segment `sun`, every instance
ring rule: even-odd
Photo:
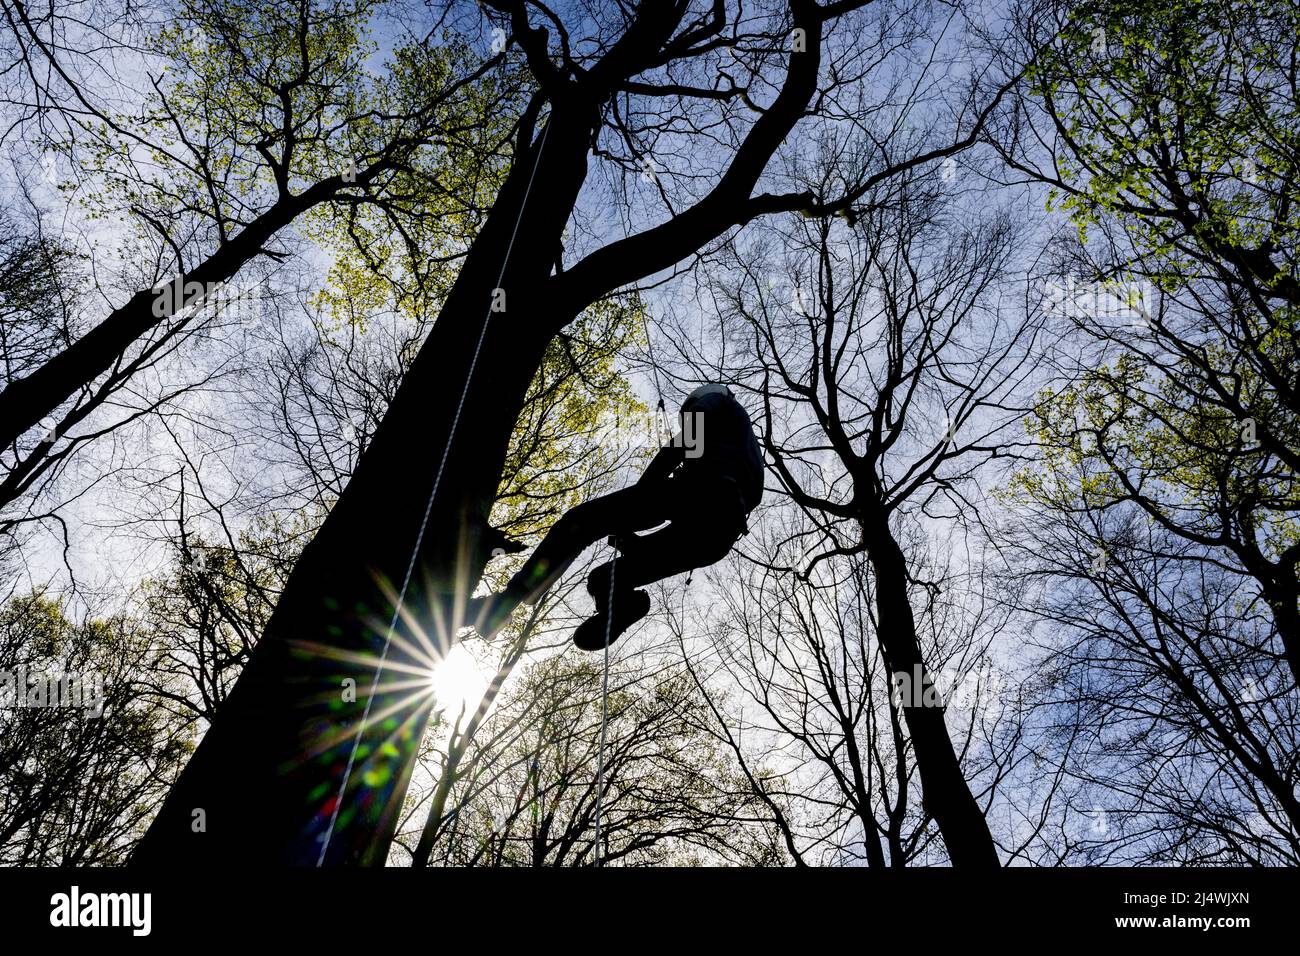
[[[433,693],[436,707],[443,710],[453,718],[463,707],[468,713],[476,706],[489,686],[492,676],[488,669],[477,661],[464,644],[458,642],[446,656],[431,668],[429,676],[429,686]]]

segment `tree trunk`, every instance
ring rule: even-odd
[[[513,427],[552,333],[576,316],[547,313],[547,280],[585,172],[595,110],[553,111],[547,130],[515,164],[438,317],[343,494],[297,564],[251,659],[133,857],[135,864],[314,865],[318,862],[393,609],[389,595],[400,589],[427,508],[427,528],[404,605],[415,625],[399,624],[323,863],[383,865],[429,714],[431,698],[418,673],[451,648],[448,615],[480,575],[487,556],[483,536]],[[479,356],[437,493],[430,506],[430,495],[475,353]],[[487,317],[497,287],[505,291],[505,310]],[[347,680],[355,681],[355,702],[344,698]],[[535,183],[520,218],[536,162]],[[500,272],[512,245],[504,280]]]
[[[806,33],[807,48],[793,53],[782,90],[747,134],[730,165],[710,194],[665,223],[599,249],[570,271],[551,278],[562,235],[587,172],[587,156],[600,122],[599,108],[622,77],[643,69],[672,37],[688,5],[668,0],[642,3],[624,35],[584,78],[553,97],[547,129],[513,168],[427,339],[336,506],[300,558],[251,660],[132,858],[142,864],[316,864],[336,805],[342,807],[322,861],[327,864],[383,864],[428,715],[429,701],[407,687],[379,693],[341,803],[336,802],[374,668],[354,662],[358,654],[378,659],[392,608],[380,581],[399,589],[427,507],[427,529],[405,605],[414,622],[446,624],[449,610],[478,580],[487,557],[483,537],[514,424],[550,338],[602,294],[679,261],[735,224],[811,201],[811,194],[748,198],[771,157],[807,109],[819,76],[822,13],[814,4],[793,5],[794,24]],[[454,638],[448,631],[424,635],[402,623],[390,654],[388,680],[408,683],[421,663],[404,642],[424,642],[445,653]],[[474,355],[481,355],[435,501],[428,500]],[[506,311],[492,318],[479,352],[479,335],[497,286],[506,291]],[[542,157],[522,220],[518,219],[539,152]],[[538,54],[537,66],[558,91],[561,83]],[[359,689],[355,703],[342,697],[348,679]],[[498,277],[512,247],[504,280]]]
[[[885,660],[891,675],[904,674],[912,683],[905,688],[901,709],[912,741],[921,780],[923,804],[937,823],[954,867],[996,867],[1000,864],[988,825],[964,778],[949,735],[942,705],[926,705],[933,682],[923,659],[907,594],[906,559],[883,519],[863,526],[875,578],[878,634]],[[919,682],[912,680],[917,673],[922,676]]]
[[[1256,575],[1265,597],[1273,611],[1275,624],[1283,650],[1283,654],[1288,664],[1293,682],[1300,688],[1300,606],[1297,599],[1297,588],[1286,580],[1294,576],[1292,569],[1283,569],[1280,574],[1271,573],[1274,569],[1270,566],[1265,572]]]
[[[523,654],[536,620],[536,616],[525,627],[502,662],[462,733],[453,734],[449,742],[447,759],[435,790],[428,815],[413,855],[412,867],[427,867],[436,842],[441,833],[448,798],[459,771],[462,758],[473,743],[479,729],[492,705]]]
[[[161,309],[162,315],[154,313],[161,294],[153,289],[140,290],[95,327],[25,377],[9,383],[0,393],[0,449],[8,446],[109,369],[131,346],[181,309],[180,296],[173,296],[173,308]],[[177,282],[178,292],[193,282],[209,290],[231,279],[243,266],[257,256],[268,241],[301,214],[331,197],[345,183],[340,175],[320,181],[298,195],[279,200],[212,255],[184,275],[167,280],[169,286]]]

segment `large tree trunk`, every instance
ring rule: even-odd
[[[811,3],[792,3],[793,22],[806,36],[807,48],[793,53],[781,92],[752,127],[712,192],[666,222],[601,248],[564,274],[549,278],[565,226],[587,172],[587,155],[600,119],[598,108],[621,78],[643,69],[671,38],[688,6],[678,0],[645,1],[625,33],[598,65],[554,97],[547,130],[512,170],[434,326],[337,505],[301,557],[250,662],[132,858],[138,863],[316,864],[335,805],[342,807],[323,861],[327,864],[381,864],[385,858],[428,715],[428,696],[413,692],[410,669],[420,665],[403,641],[431,642],[444,652],[453,638],[448,632],[417,636],[400,624],[385,673],[408,686],[378,695],[342,804],[335,804],[365,699],[345,702],[342,684],[351,678],[364,693],[374,668],[355,663],[348,655],[380,656],[392,607],[385,595],[401,587],[473,356],[480,355],[442,481],[428,514],[427,530],[406,604],[411,619],[431,629],[479,578],[486,558],[483,535],[514,425],[550,338],[600,295],[679,261],[731,227],[763,214],[807,206],[811,193],[749,198],[768,161],[806,109],[818,83],[822,11]],[[506,312],[493,316],[478,353],[479,333],[498,285],[506,292]],[[562,84],[539,46],[532,50],[534,65],[557,91]],[[522,220],[518,218],[539,151],[542,157]],[[504,280],[499,271],[513,242]],[[534,41],[544,31],[521,31]],[[200,809],[206,827],[196,833]]]
[[[902,711],[913,745],[923,791],[923,804],[936,821],[954,867],[996,867],[1000,864],[988,825],[965,780],[947,728],[942,706],[924,704],[934,683],[924,661],[907,592],[906,559],[883,520],[863,525],[875,578],[878,633],[885,661],[891,674],[922,675],[919,686],[914,681],[902,702]]]
[[[400,622],[325,857],[326,864],[383,864],[429,712],[430,696],[410,669],[422,664],[402,643],[406,640],[444,654],[454,637],[446,629],[447,611],[477,580],[487,557],[482,538],[515,421],[552,333],[574,317],[553,315],[544,293],[561,235],[586,172],[595,111],[554,111],[547,131],[514,166],[427,339],[344,492],[297,565],[252,658],[134,855],[136,864],[317,864],[374,671],[373,665],[348,659],[354,653],[378,661],[393,608],[381,583],[400,589],[496,287],[505,289],[505,311],[492,314],[435,499],[405,604],[422,635]],[[527,205],[519,215],[542,141],[545,146]],[[344,700],[345,680],[356,681],[356,702]],[[498,277],[514,237],[504,280]]]

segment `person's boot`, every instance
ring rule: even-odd
[[[650,594],[642,590],[616,592],[611,611],[604,607],[608,600],[598,600],[598,612],[579,626],[574,632],[573,639],[576,646],[585,651],[599,650],[606,646],[607,633],[610,645],[635,623],[648,615],[651,605]]]

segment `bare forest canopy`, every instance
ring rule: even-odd
[[[0,865],[597,865],[1300,865],[1300,105],[1300,5],[1294,0],[756,0],[59,0],[0,0]],[[570,643],[593,606],[586,577],[612,550],[601,542],[489,641],[468,627],[471,598],[500,590],[555,521],[575,506],[633,483],[676,426],[677,406],[701,383],[725,383],[750,415],[765,461],[765,497],[727,558],[650,586],[652,612],[601,658]]]

